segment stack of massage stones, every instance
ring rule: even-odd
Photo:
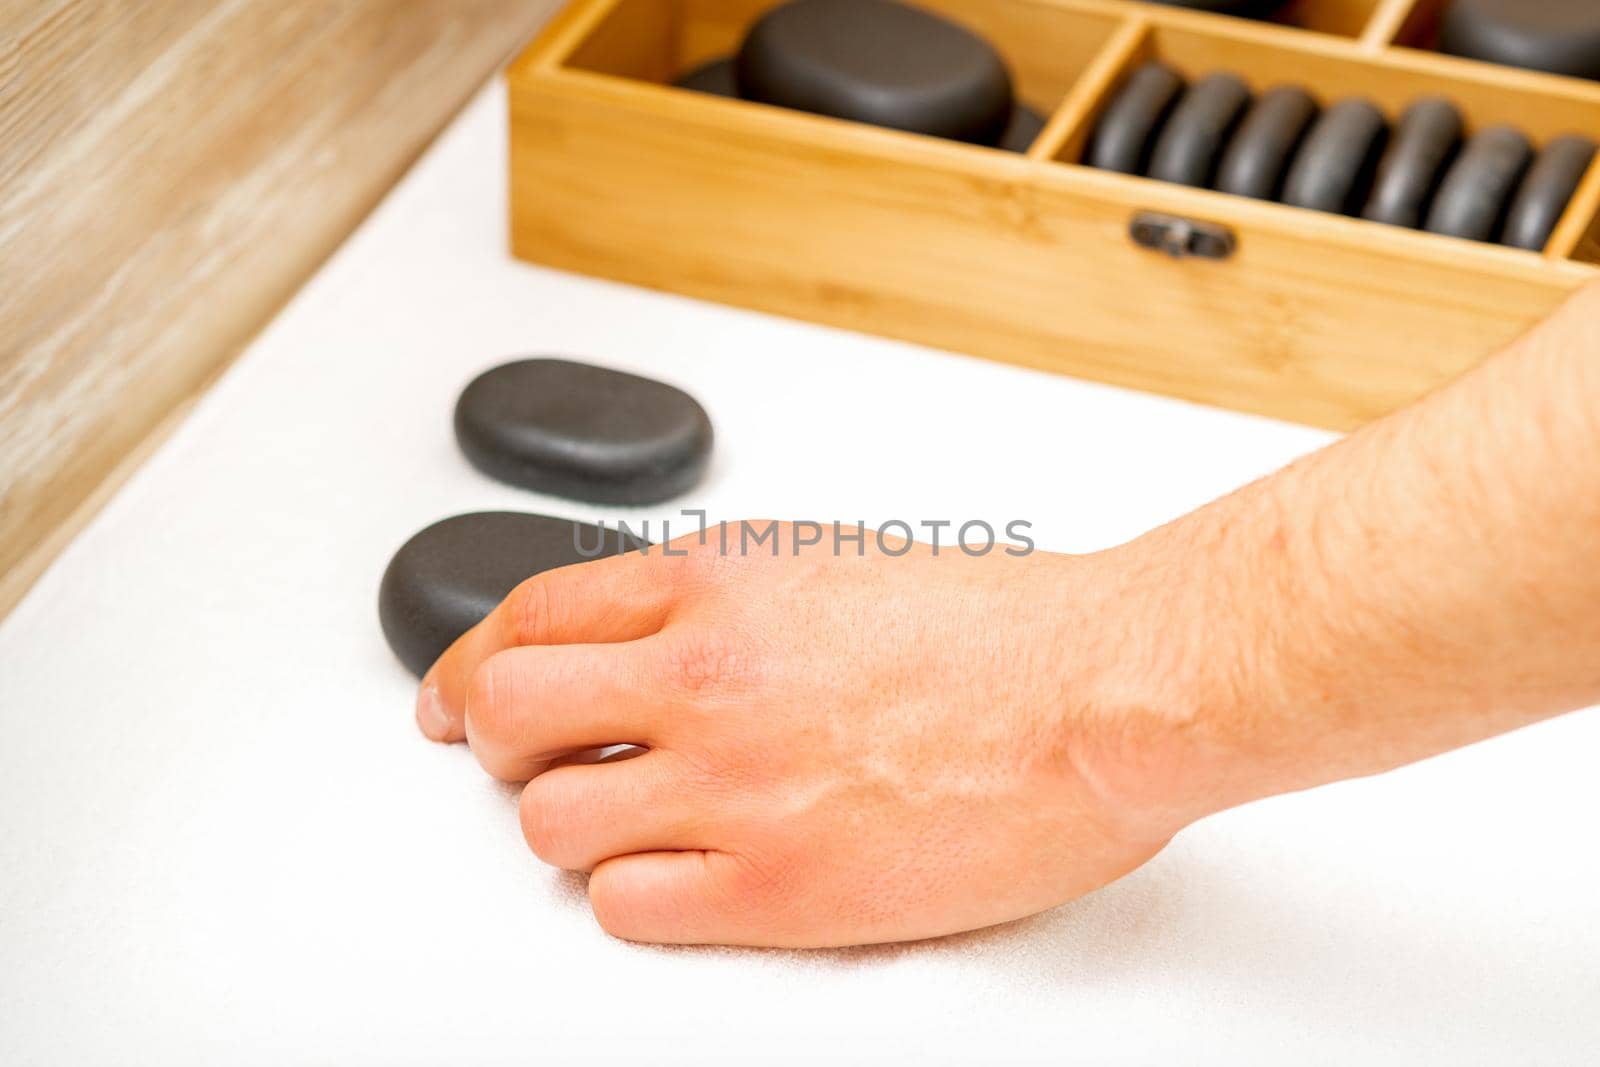
[[[1229,72],[1214,72],[1189,83],[1177,69],[1154,59],[1133,70],[1112,95],[1089,140],[1082,162],[1094,167],[1453,236],[1531,250],[1542,250],[1595,155],[1596,143],[1578,134],[1559,137],[1537,149],[1520,130],[1500,124],[1469,132],[1460,111],[1447,98],[1432,96],[1415,100],[1393,122],[1373,103],[1357,96],[1325,106],[1303,87],[1282,84],[1255,96],[1243,79]]]

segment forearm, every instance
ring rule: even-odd
[[[1201,655],[1183,671],[1202,695],[1185,706],[1173,756],[1189,784],[1182,804],[1199,812],[1338,779],[1382,771],[1600,700],[1600,292],[1585,292],[1534,332],[1447,389],[1148,537],[1137,551],[1187,561],[1191,574],[1157,594],[1188,621]]]

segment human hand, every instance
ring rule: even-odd
[[[1172,787],[1180,722],[1209,692],[1202,676],[1204,636],[1164,604],[1162,568],[1130,548],[1090,557],[994,552],[980,558],[918,544],[902,557],[877,552],[869,534],[865,557],[819,545],[795,555],[720,555],[714,530],[703,546],[695,535],[672,544],[684,557],[631,553],[533,577],[443,656],[424,681],[417,721],[434,740],[467,740],[489,774],[526,785],[520,802],[522,828],[536,855],[558,867],[590,871],[589,896],[599,923],[612,934],[637,941],[829,947],[929,937],[1024,917],[1093,890],[1145,862],[1197,811]],[[649,750],[623,762],[563,766],[560,757],[618,743]],[[1185,662],[1171,662],[1167,649],[1186,649]]]

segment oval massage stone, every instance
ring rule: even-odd
[[[1227,146],[1218,169],[1215,187],[1223,192],[1265,200],[1275,200],[1296,147],[1319,111],[1317,103],[1306,90],[1295,86],[1279,86],[1264,93],[1250,110]]]
[[[662,382],[588,364],[549,358],[516,361],[491,369],[472,381],[461,394],[455,412],[455,432],[461,449],[475,467],[498,480],[540,492],[597,503],[640,505],[659,502],[688,490],[699,481],[707,465],[713,439],[713,428],[702,406],[685,392]]]
[[[912,132],[989,145],[998,143],[1012,112],[1012,85],[1004,60],[987,42],[953,21],[892,0],[792,0],[763,15],[750,30],[736,58],[740,95],[765,103]]]
[[[673,82],[675,86],[713,95],[735,98],[739,96],[734,63],[731,57],[724,57],[710,61],[683,74]]]
[[[1152,60],[1143,64],[1130,73],[1102,113],[1093,131],[1083,162],[1090,166],[1126,174],[1143,174],[1156,137],[1185,88],[1185,80],[1175,69],[1160,61]]]
[[[1211,183],[1218,158],[1250,101],[1249,87],[1237,76],[1223,71],[1200,78],[1184,95],[1165,124],[1156,142],[1147,173],[1151,178],[1204,188]]]
[[[1386,138],[1387,125],[1382,113],[1368,100],[1350,97],[1330,107],[1315,123],[1297,152],[1285,182],[1282,201],[1293,206],[1334,213],[1351,213],[1364,203],[1366,186],[1375,169]]]
[[[1511,66],[1600,80],[1600,4],[1593,0],[1452,0],[1445,10],[1440,28],[1440,48],[1444,52]]]
[[[1535,251],[1543,250],[1596,154],[1596,143],[1584,136],[1568,135],[1550,142],[1539,155],[1528,172],[1512,203],[1501,239],[1505,245]]]
[[[1401,117],[1391,142],[1380,162],[1373,186],[1361,215],[1368,220],[1416,229],[1422,227],[1432,195],[1460,144],[1464,126],[1460,112],[1450,101],[1441,97],[1426,97],[1414,102]]]
[[[399,660],[414,674],[421,677],[447,647],[483,618],[524,579],[548,570],[643,547],[641,540],[623,538],[618,531],[541,515],[506,512],[485,512],[460,515],[437,522],[414,535],[396,553],[382,577],[379,593],[379,620],[386,639]]]
[[[1447,173],[1428,213],[1425,228],[1430,232],[1480,241],[1493,241],[1513,193],[1532,159],[1532,148],[1524,134],[1514,128],[1502,125],[1485,128],[1471,138]]]

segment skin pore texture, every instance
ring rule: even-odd
[[[1141,865],[1190,822],[1255,799],[1385,770],[1600,701],[1600,286],[1592,287],[1507,350],[1428,399],[1135,541],[1094,555],[970,556],[918,546],[902,557],[844,552],[718,554],[716,536],[679,540],[684,557],[631,554],[550,572],[528,581],[445,654],[424,679],[416,718],[431,739],[467,742],[490,775],[522,783],[521,826],[536,855],[555,866],[590,871],[589,898],[600,925],[620,938],[653,942],[826,946],[923,938],[1016,919],[1090,892]],[[572,755],[618,743],[649,749],[634,759],[587,764]]]

